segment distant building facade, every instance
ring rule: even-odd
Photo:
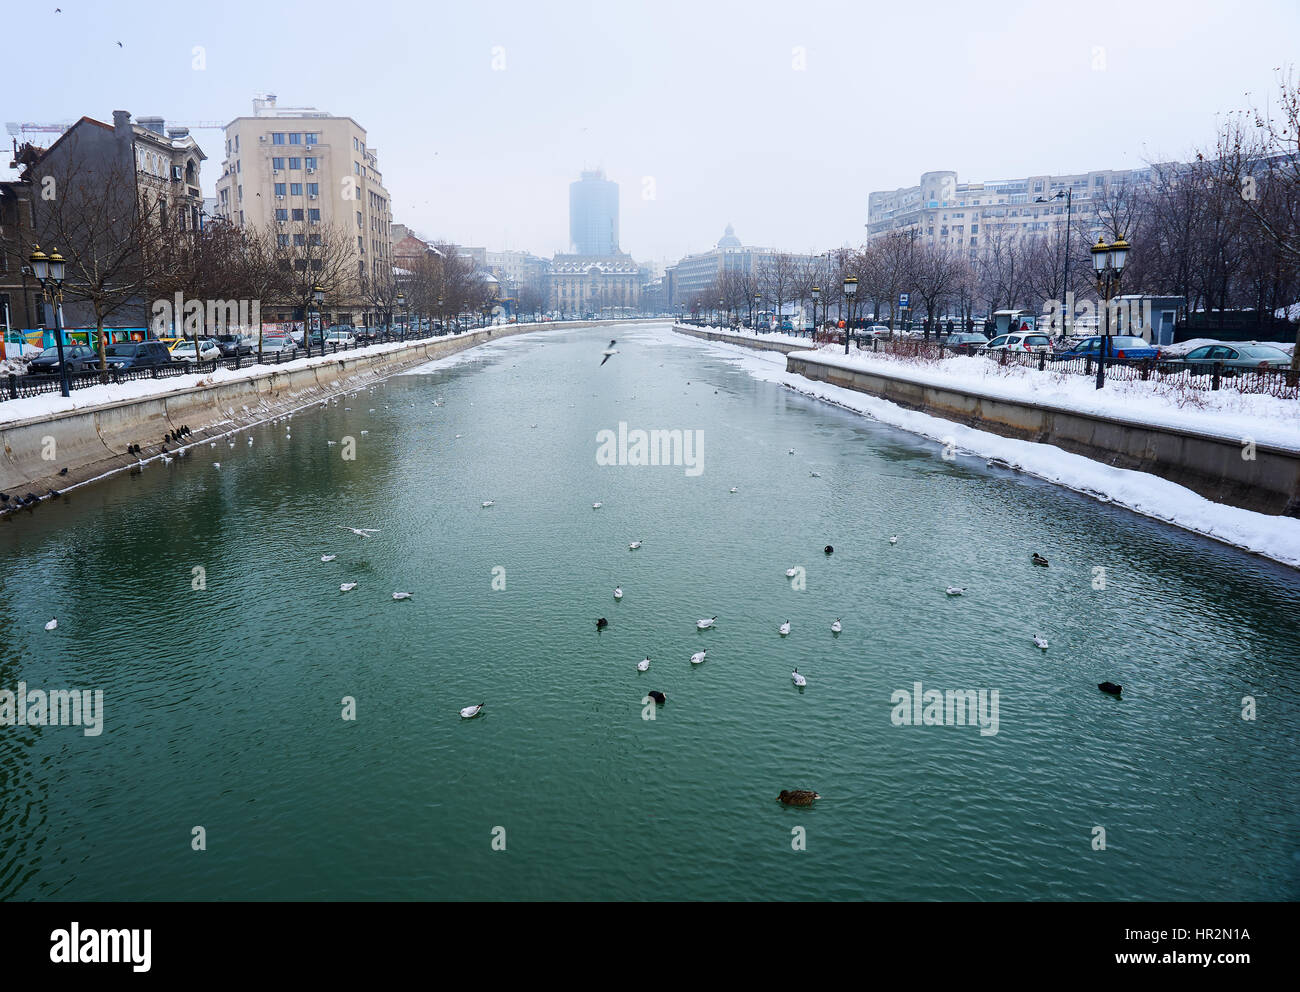
[[[619,186],[606,178],[602,169],[582,171],[580,179],[570,184],[570,242],[572,253],[581,256],[613,256],[619,252]]]
[[[782,253],[772,248],[744,246],[735,233],[733,226],[728,223],[722,236],[712,250],[687,256],[666,268],[662,293],[668,310],[676,308],[679,304],[689,306],[701,295],[713,291],[722,275],[728,271],[759,276],[777,254],[787,254],[797,262],[811,264],[815,257],[806,254]]]
[[[601,255],[557,254],[551,262],[549,308],[565,315],[599,314],[603,311],[615,309],[639,310],[640,304],[641,268],[628,254],[620,253],[615,255]]]

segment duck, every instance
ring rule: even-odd
[[[690,659],[692,664],[699,664],[705,661],[707,653],[707,648],[693,654]]]
[[[716,616],[711,618],[701,619],[697,621],[697,629],[708,629],[714,626],[717,618]]]
[[[408,592],[394,592],[392,595],[393,600],[397,601],[406,600],[412,598],[412,593]]]
[[[650,666],[650,660],[648,657],[637,663],[637,670],[641,672],[647,671]]]
[[[890,537],[889,542],[892,545],[896,545],[898,541],[898,537],[899,536],[895,535]]]
[[[623,592],[620,585],[615,587],[614,594],[614,598],[617,600],[621,600],[623,597]]]
[[[608,625],[607,619],[602,617],[597,619],[596,624],[597,630],[605,629]]]
[[[481,703],[463,708],[459,711],[462,719],[469,719],[475,717],[480,714],[485,704]]]
[[[791,626],[790,621],[787,620],[779,626],[779,632],[781,636],[787,636],[790,632]]]
[[[44,626],[45,631],[51,631],[57,628],[57,618],[51,618]]]
[[[660,691],[655,690],[651,690],[646,694],[658,704],[662,705],[666,700],[666,694]]]
[[[793,683],[799,687],[805,687],[807,683],[806,678],[798,672],[797,667],[791,674]]]
[[[946,594],[949,596],[959,596],[963,595],[965,591],[965,587],[950,586],[946,588]]]
[[[1034,565],[1043,567],[1047,567],[1049,563],[1047,559],[1036,552],[1032,554],[1031,560]]]
[[[828,544],[824,548],[824,553],[827,555],[832,555],[834,550],[833,546]]]
[[[838,617],[831,625],[831,631],[836,634],[840,633],[842,630],[842,625],[841,621]]]
[[[1035,635],[1033,639],[1034,645],[1044,651],[1048,650],[1048,641],[1040,635]]]
[[[357,582],[347,582],[340,585],[340,591],[343,592],[351,591],[357,587]]]
[[[327,554],[320,557],[321,562],[330,562],[336,560],[338,556],[335,554]]]
[[[1122,688],[1120,685],[1108,681],[1097,684],[1100,691],[1117,696],[1121,696]]]
[[[782,790],[777,799],[782,804],[794,806],[809,806],[816,800],[823,797],[811,790]]]
[[[635,550],[641,548],[643,541],[639,539],[629,543],[629,550]]]

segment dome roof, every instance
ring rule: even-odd
[[[735,235],[733,226],[729,223],[725,229],[724,235],[717,243],[717,247],[721,248],[726,247],[741,247],[741,242]]]

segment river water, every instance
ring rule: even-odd
[[[70,726],[0,727],[0,899],[1295,899],[1300,892],[1297,775],[1300,574],[976,459],[943,460],[940,446],[755,379],[716,349],[650,324],[619,328],[618,355],[599,365],[608,330],[552,331],[506,340],[249,432],[172,464],[108,480],[0,524],[0,688],[102,690],[103,733]],[[694,465],[600,464],[598,433],[626,431],[679,429],[700,440]],[[927,691],[986,690],[985,725],[900,725],[917,682]],[[823,797],[807,809],[778,804],[781,789],[814,789]],[[1107,679],[1125,687],[1119,699],[1096,690]],[[482,701],[483,715],[463,721],[459,709]],[[668,694],[664,706],[642,703],[651,688]],[[338,527],[377,528],[365,539]]]

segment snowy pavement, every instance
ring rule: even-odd
[[[1008,467],[1254,553],[1300,569],[1300,519],[1264,514],[1213,502],[1177,484],[1148,473],[1112,467],[1051,445],[1007,438],[899,406],[891,402],[839,386],[813,381],[785,370],[785,356],[664,331],[664,339],[682,346],[708,348],[758,379],[776,383],[944,444],[952,443],[963,455],[996,460]],[[1297,440],[1285,425],[1275,424],[1275,412],[1266,405],[1250,404],[1248,409],[1215,413],[1251,423],[1262,434]],[[1171,416],[1169,405],[1135,403],[1131,396],[1118,405],[1139,418]],[[1294,423],[1297,403],[1236,394],[1236,399],[1286,404]],[[1015,398],[1049,402],[1045,393],[1023,387]],[[849,363],[882,361],[865,357],[848,359]],[[1074,390],[1061,386],[1067,399]],[[1107,408],[1106,415],[1117,415],[1114,407]],[[1091,389],[1088,377],[1072,376],[1084,380]],[[960,385],[946,380],[937,384]]]

